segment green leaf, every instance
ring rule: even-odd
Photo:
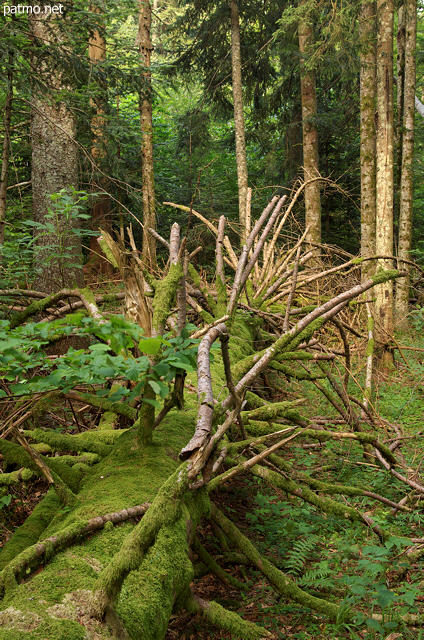
[[[142,352],[151,355],[156,355],[160,349],[162,344],[162,340],[158,338],[147,338],[139,341],[139,347]]]
[[[110,349],[109,345],[102,343],[96,343],[92,345],[90,345],[89,349],[92,351],[109,351]]]
[[[161,387],[157,382],[153,380],[149,380],[148,383],[155,393],[158,395],[161,393]]]
[[[151,405],[156,408],[160,408],[161,406],[159,402],[155,400],[151,399],[147,399],[143,398],[143,402]]]
[[[380,633],[384,633],[384,629],[383,628],[377,620],[371,619],[367,619],[366,622],[367,626],[379,632]]]

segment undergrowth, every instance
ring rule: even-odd
[[[407,626],[402,618],[411,614],[419,615],[421,603],[424,599],[424,569],[420,560],[410,565],[401,554],[410,543],[404,537],[423,537],[424,508],[420,508],[419,497],[412,492],[409,497],[419,507],[414,513],[392,512],[391,508],[363,496],[346,498],[336,495],[333,499],[343,502],[368,515],[381,527],[392,533],[383,545],[371,530],[361,525],[319,512],[311,505],[270,489],[261,480],[250,480],[255,506],[245,517],[259,550],[282,570],[296,579],[298,585],[315,596],[337,601],[340,606],[340,618],[335,624],[322,620],[317,614],[281,600],[269,604],[263,612],[263,624],[280,638],[290,637],[305,640],[315,638],[378,639],[389,638],[422,639],[424,632],[419,626]],[[407,464],[415,468],[420,464],[422,452],[419,446],[424,388],[424,336],[410,330],[397,336],[398,342],[418,350],[405,349],[407,364],[399,355],[396,359],[396,367],[389,380],[380,380],[375,387],[372,401],[382,419],[382,438],[388,441],[396,437],[389,425],[395,423],[403,430],[402,454]],[[356,446],[348,442],[332,442],[316,449],[293,448],[285,454],[286,460],[317,479],[337,484],[348,484],[377,493],[397,502],[408,493],[407,488],[377,465],[364,459]],[[335,415],[312,384],[302,385],[302,394],[308,401],[310,415]],[[347,613],[354,609],[357,613],[353,620],[348,621]],[[292,383],[290,390],[295,394],[297,383]],[[354,386],[358,396],[358,385],[351,382],[352,391]],[[361,373],[357,376],[358,384],[362,381]],[[285,620],[283,632],[279,621]]]

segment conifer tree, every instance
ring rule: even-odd
[[[318,134],[316,122],[317,108],[315,77],[315,72],[304,63],[313,40],[312,13],[314,6],[303,16],[299,25],[299,49],[302,57],[300,77],[301,87],[303,142],[303,157],[304,179],[306,183],[319,175]],[[309,228],[306,238],[308,242],[321,243],[321,210],[320,187],[318,180],[305,186],[305,226]]]
[[[2,157],[0,173],[0,265],[2,261],[2,246],[4,246],[6,213],[6,199],[8,179],[8,174],[10,150],[10,132],[13,94],[13,55],[9,54],[9,66],[6,72],[7,79],[6,94],[6,98],[3,123],[4,125],[4,134],[2,148]]]
[[[417,5],[416,0],[405,0],[404,6],[405,22],[405,60],[403,90],[401,97],[403,103],[402,116],[402,140],[399,225],[398,250],[398,257],[409,261],[411,248],[412,232],[413,200],[413,170],[414,148],[415,112],[415,92],[416,60],[415,56],[417,23]],[[409,291],[409,278],[402,278],[396,285],[396,313],[398,322],[404,322],[408,313]],[[406,268],[402,263],[401,268]]]
[[[393,222],[394,156],[393,119],[394,115],[393,104],[393,41],[394,5],[393,0],[377,0],[377,57],[376,80],[376,114],[377,120],[376,157],[377,161],[376,198],[376,253],[383,256],[393,255]],[[382,371],[388,371],[393,364],[393,350],[389,347],[393,331],[393,287],[392,283],[387,282],[376,286],[376,335],[377,341],[382,348]],[[378,261],[378,268],[388,269],[392,268],[392,260],[384,258]]]
[[[361,166],[361,257],[368,257],[375,254],[376,194],[376,145],[375,114],[375,93],[376,57],[375,2],[366,2],[362,7],[360,23],[361,27],[361,39],[360,43],[361,51],[360,91],[361,139],[360,161]],[[368,279],[375,269],[371,261],[363,262],[362,274],[363,280]]]
[[[105,112],[107,108],[107,93],[103,83],[95,98],[90,100],[91,107],[94,113],[91,119],[91,127],[93,139],[93,145],[91,151],[91,155],[95,163],[100,163],[106,156],[107,139],[105,129],[106,123]],[[99,26],[91,32],[89,40],[89,57],[92,72],[95,66],[102,63],[106,60],[106,42],[104,24],[104,5],[101,9],[98,3],[90,8]],[[96,232],[100,227],[109,231],[111,226],[110,213],[110,198],[104,193],[93,203],[91,213],[91,227]],[[109,271],[109,262],[103,260],[104,256],[95,236],[91,236],[90,247],[91,251],[90,260],[99,255],[99,266],[102,271]],[[105,176],[101,175],[92,182],[92,191],[96,192],[100,188],[107,189],[107,180]]]
[[[244,123],[242,86],[241,67],[240,32],[238,2],[235,0],[231,0],[231,45],[232,67],[232,89],[234,109],[234,117],[237,171],[238,185],[239,207],[239,217],[241,244],[243,245],[246,241],[247,236],[246,231],[246,218],[248,175],[247,165]]]
[[[151,54],[153,50],[151,38],[152,9],[150,0],[140,0],[139,11],[139,27],[137,40],[142,64],[144,68],[140,100],[140,115],[142,138],[142,180],[143,202],[143,223],[144,227],[142,255],[147,265],[153,270],[156,265],[156,251],[155,240],[146,229],[150,228],[155,229],[156,225],[155,193],[153,159],[153,129],[151,83]]]
[[[33,92],[31,108],[32,180],[33,204],[33,217],[35,222],[44,226],[51,202],[50,195],[71,187],[78,188],[78,164],[77,147],[75,142],[76,128],[76,119],[66,103],[58,97],[70,88],[69,81],[65,77],[63,70],[53,55],[53,43],[62,41],[63,35],[58,26],[58,22],[66,19],[64,14],[55,14],[41,13],[31,15],[29,22],[32,36],[36,46],[38,57],[34,54],[33,63],[51,95],[42,95],[38,92]],[[80,286],[83,282],[83,273],[80,267],[82,261],[81,242],[78,235],[65,231],[65,226],[60,226],[54,234],[36,226],[34,230],[35,245],[38,249],[37,256],[37,274],[34,284],[35,289],[49,293],[64,287]],[[58,274],[57,261],[48,259],[51,248],[60,246],[72,257],[72,261],[67,260],[62,273]],[[70,261],[74,266],[68,266]]]

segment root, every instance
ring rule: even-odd
[[[216,523],[226,534],[230,540],[248,559],[258,569],[266,576],[275,590],[286,598],[316,611],[325,615],[333,621],[337,620],[340,610],[338,605],[310,595],[298,587],[291,577],[285,574],[264,558],[260,554],[254,546],[228,518],[212,503],[211,516]],[[349,618],[353,618],[352,614]]]
[[[233,637],[242,640],[264,640],[268,638],[274,638],[275,636],[265,629],[258,626],[248,621],[243,620],[239,615],[226,609],[214,601],[206,601],[192,594],[187,601],[186,606],[187,610],[192,613],[202,613],[205,618],[211,623],[230,632]]]
[[[17,582],[23,576],[27,577],[29,573],[33,572],[41,565],[52,559],[52,557],[61,550],[74,544],[80,539],[104,527],[107,522],[111,522],[115,524],[122,522],[130,518],[144,515],[148,509],[150,505],[146,503],[135,507],[131,507],[118,512],[96,517],[86,521],[79,521],[64,529],[57,534],[40,542],[33,545],[22,552],[11,561],[0,574],[0,595],[3,595],[6,585],[5,580],[7,574],[13,574]]]

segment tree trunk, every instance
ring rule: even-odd
[[[77,148],[75,143],[76,125],[74,116],[65,103],[54,100],[54,95],[66,88],[56,68],[53,72],[44,62],[40,65],[34,55],[34,61],[42,78],[52,91],[53,96],[39,96],[34,90],[31,103],[32,184],[33,204],[33,218],[35,222],[45,224],[48,211],[52,206],[51,195],[69,187],[77,188],[78,180]],[[38,291],[51,292],[67,287],[82,286],[83,280],[81,242],[79,237],[72,233],[73,224],[66,225],[64,221],[58,224],[54,233],[35,228],[34,233],[36,253],[36,275],[34,286]],[[59,38],[60,34],[44,13],[30,18],[31,33],[36,43],[40,42],[42,47],[52,38],[52,34]],[[82,267],[73,266],[78,264]]]
[[[9,60],[10,65],[7,74],[7,83],[6,100],[4,114],[4,128],[5,130],[2,149],[2,160],[0,178],[0,266],[2,261],[2,246],[4,245],[5,231],[6,207],[6,203],[8,176],[10,145],[10,133],[11,117],[13,93],[13,73],[11,63],[11,56]]]
[[[315,74],[313,70],[306,68],[305,57],[313,38],[313,29],[310,23],[305,22],[299,25],[299,48],[302,58],[300,75],[301,89],[303,135],[303,156],[304,178],[305,182],[319,176],[318,134],[315,120],[317,113]],[[315,181],[305,187],[305,224],[309,229],[306,238],[306,242],[321,243],[321,207],[319,182]]]
[[[241,245],[245,244],[247,238],[246,231],[246,217],[248,178],[245,137],[241,69],[241,58],[240,35],[239,12],[237,0],[231,0],[231,43],[232,65],[232,86],[234,110],[237,173],[239,201],[239,216]]]
[[[376,85],[377,107],[377,176],[376,187],[377,191],[376,232],[376,253],[382,255],[393,255],[393,191],[394,187],[393,154],[393,34],[394,8],[393,0],[377,0],[377,72]],[[382,349],[382,365],[383,371],[388,371],[393,364],[393,351],[389,345],[393,331],[393,286],[390,281],[376,286],[376,339]],[[381,258],[378,262],[378,268],[388,269],[392,268],[392,260]]]
[[[405,7],[403,3],[398,10],[397,47],[397,78],[396,82],[397,90],[397,100],[396,119],[394,132],[395,152],[396,159],[395,170],[395,192],[394,225],[394,234],[396,237],[396,228],[399,219],[400,205],[400,189],[402,166],[402,150],[403,128],[404,95],[405,81],[405,46],[406,42],[405,19]]]
[[[375,2],[370,2],[363,5],[361,19],[361,73],[360,77],[361,147],[360,157],[361,167],[361,253],[362,257],[368,257],[375,254],[376,250],[375,246],[376,240],[375,236],[376,212],[376,145],[375,114],[375,81],[376,67],[375,30]],[[363,263],[362,272],[362,281],[368,279],[374,271],[375,266],[369,261]]]
[[[153,154],[153,130],[151,84],[151,53],[153,49],[151,38],[151,26],[152,12],[150,0],[140,0],[139,27],[137,40],[142,64],[145,70],[142,75],[143,83],[142,93],[140,99],[140,110],[142,141],[142,180],[143,202],[143,224],[144,228],[142,252],[143,260],[153,272],[156,266],[156,245],[154,237],[146,230],[149,228],[156,229],[155,196]]]
[[[101,87],[96,99],[91,99],[90,103],[94,113],[91,120],[91,127],[93,139],[93,146],[91,152],[94,163],[99,164],[105,158],[107,139],[105,132],[106,121],[105,114],[105,106],[107,102],[107,91],[105,87]],[[110,211],[110,197],[104,193],[93,203],[91,211],[91,229],[96,231],[101,227],[109,232],[111,228]],[[89,59],[92,66],[105,61],[106,57],[106,40],[101,30],[97,29],[91,34],[89,41]],[[90,236],[90,263],[98,262],[101,273],[108,273],[111,269],[110,263],[104,259],[105,257],[97,241],[97,236]],[[98,178],[92,182],[91,188],[92,192],[107,189],[107,179],[101,173]],[[101,10],[98,6],[93,6],[89,9],[96,14],[100,14]],[[99,26],[103,26],[100,22],[103,18],[99,18]]]
[[[402,154],[402,163],[400,197],[400,214],[399,221],[398,254],[399,258],[409,260],[410,256],[412,233],[413,201],[413,169],[414,147],[415,109],[415,91],[416,61],[415,57],[417,20],[417,7],[416,0],[406,0],[404,5],[406,34],[405,61],[405,77],[404,84]],[[396,287],[396,314],[398,322],[403,322],[408,314],[409,288],[409,277],[400,279]],[[401,268],[406,268],[401,264]]]

